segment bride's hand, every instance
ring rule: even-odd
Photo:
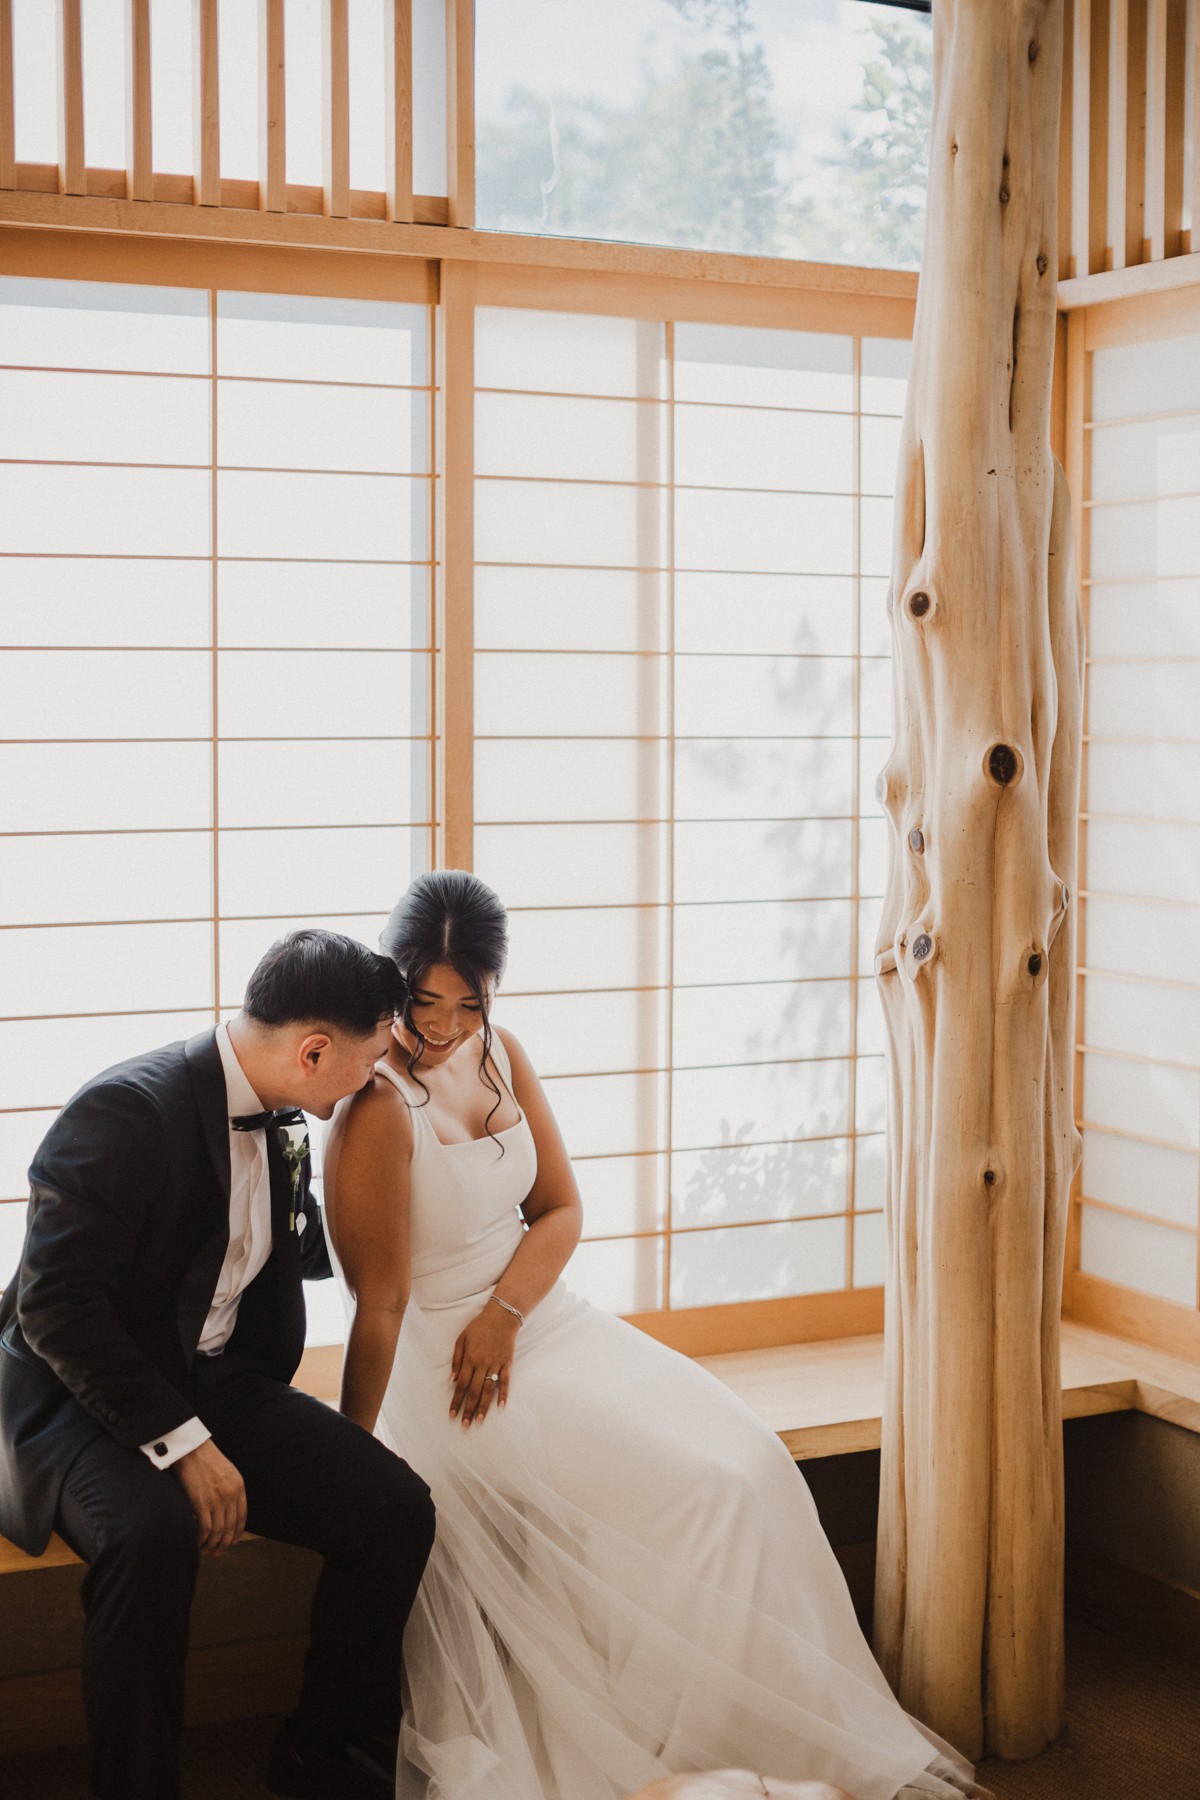
[[[469,1427],[473,1421],[482,1422],[494,1401],[501,1409],[506,1404],[519,1322],[500,1307],[487,1304],[457,1338],[452,1359],[452,1376],[455,1386],[450,1408],[451,1420],[461,1412],[463,1427]],[[494,1374],[499,1380],[489,1379]]]

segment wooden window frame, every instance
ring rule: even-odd
[[[419,244],[358,255],[294,241],[288,229],[346,228],[354,222],[255,214],[254,225],[274,227],[275,241],[245,241],[246,214],[239,214],[236,241],[212,241],[207,230],[193,236],[0,225],[0,273],[42,277],[435,303],[435,596],[434,693],[431,724],[435,759],[435,855],[440,866],[471,866],[473,799],[473,343],[475,306],[509,306],[882,337],[910,337],[915,304],[914,276],[708,255],[699,274],[689,253],[668,250],[640,252],[645,270],[605,269],[609,246],[563,244],[563,266],[546,265],[546,241],[472,236],[489,259],[425,256],[426,228],[386,227],[396,237],[417,233]],[[632,1321],[655,1337],[693,1355],[876,1332],[882,1329],[883,1290],[845,1288],[830,1293],[638,1314]],[[144,203],[203,223],[221,216],[221,208],[192,209]],[[443,248],[449,232],[433,232]]]
[[[1076,562],[1086,634],[1090,595],[1089,547],[1092,354],[1098,349],[1200,333],[1200,270],[1185,268],[1191,282],[1158,291],[1134,291],[1125,298],[1106,298],[1112,287],[1112,275],[1063,285],[1069,306],[1065,322],[1064,462],[1072,497]],[[1071,1187],[1062,1316],[1194,1360],[1200,1358],[1200,1310],[1141,1292],[1084,1272],[1080,1266],[1081,1215],[1085,1201],[1081,1168]],[[1088,966],[1087,948],[1088,710],[1085,686],[1084,739],[1078,836],[1079,910],[1077,933],[1075,1100],[1077,1129],[1083,1130],[1084,988]],[[1141,268],[1127,271],[1127,276],[1142,276]],[[1088,305],[1089,290],[1099,298]]]
[[[511,306],[881,337],[911,335],[916,275],[699,251],[475,231],[472,0],[447,0],[447,196],[412,194],[411,0],[386,0],[387,167],[384,192],[349,190],[344,164],[345,119],[331,85],[326,180],[316,189],[287,183],[283,156],[285,98],[281,0],[258,0],[265,73],[260,92],[260,180],[220,177],[216,0],[194,0],[196,153],[190,174],[152,170],[146,0],[125,0],[132,92],[127,170],[86,167],[79,54],[79,0],[59,0],[61,164],[40,166],[15,162],[11,0],[0,0],[0,272],[31,277],[421,302],[435,307],[435,704],[437,861],[470,866],[472,822],[472,324],[475,305]],[[1091,351],[1097,344],[1200,330],[1200,279],[1190,256],[1200,195],[1200,0],[1067,0],[1060,183],[1060,355],[1055,392],[1056,431],[1074,496],[1077,553],[1086,613],[1087,387]],[[843,1290],[828,1294],[637,1316],[640,1327],[693,1354],[877,1331],[882,1324],[882,1290]],[[1078,1267],[1079,1186],[1073,1194],[1063,1306],[1068,1316],[1193,1356],[1200,1355],[1200,1314],[1084,1275]],[[345,0],[325,0],[329,82],[343,75]],[[1086,967],[1086,899],[1081,910],[1079,968]],[[1086,850],[1086,784],[1079,843]]]

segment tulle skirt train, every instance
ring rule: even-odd
[[[906,1784],[949,1800],[973,1791],[968,1765],[902,1713],[868,1650],[806,1485],[776,1436],[709,1373],[576,1297],[560,1284],[520,1331],[509,1406],[468,1431],[448,1418],[451,1346],[486,1294],[427,1311],[410,1306],[377,1431],[430,1482],[438,1512],[438,1538],[405,1638],[405,1709],[398,1787],[399,1800],[619,1800],[667,1774],[744,1765],[784,1779],[821,1779],[845,1788],[859,1800],[890,1800]]]

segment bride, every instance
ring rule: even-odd
[[[581,1208],[567,1153],[538,1079],[517,1040],[488,1021],[507,955],[506,915],[495,895],[475,876],[450,870],[419,877],[397,905],[380,941],[407,981],[408,1001],[372,1083],[338,1108],[325,1149],[326,1218],[351,1314],[340,1408],[417,1468],[431,1486],[438,1514],[437,1541],[406,1633],[404,1715],[396,1787],[404,1800],[618,1800],[668,1775],[743,1766],[782,1780],[823,1782],[854,1800],[889,1800],[903,1789],[947,1798],[976,1793],[968,1764],[902,1712],[873,1660],[805,1483],[779,1439],[707,1371],[573,1294],[561,1278],[581,1230]]]

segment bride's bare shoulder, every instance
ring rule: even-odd
[[[515,1074],[527,1070],[532,1074],[532,1066],[528,1056],[520,1042],[508,1028],[497,1025],[493,1027],[494,1036],[498,1038],[507,1053]]]
[[[388,1078],[376,1071],[366,1085],[338,1110],[326,1140],[326,1161],[351,1145],[354,1149],[369,1148],[411,1149],[413,1141],[411,1110],[404,1097]]]

